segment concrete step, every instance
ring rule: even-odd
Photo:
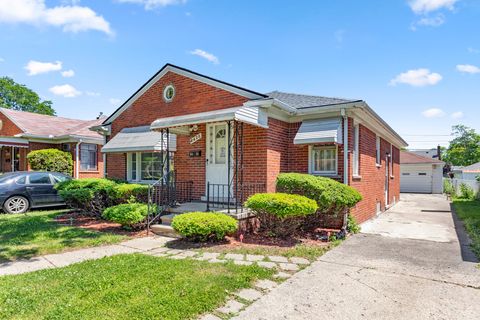
[[[175,238],[179,238],[181,237],[171,226],[162,224],[156,224],[150,226],[151,231],[156,234],[162,236]]]
[[[162,225],[166,225],[170,226],[173,219],[177,214],[173,213],[167,215],[161,216],[161,223]]]

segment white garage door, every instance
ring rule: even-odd
[[[427,166],[423,165],[401,165],[401,175],[400,180],[401,188],[401,192],[412,193],[432,193],[432,185],[433,181],[432,174],[432,166],[430,165]]]

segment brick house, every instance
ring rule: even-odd
[[[103,136],[88,129],[104,121],[103,119],[85,120],[71,119],[0,108],[0,169],[1,173],[16,171],[24,171],[29,170],[26,156],[31,151],[50,148],[56,148],[71,153],[74,161],[73,175],[77,178],[96,177],[104,177],[103,159],[100,150],[104,142]]]
[[[106,173],[108,177],[140,182],[169,181],[169,174],[174,172],[175,188],[184,188],[183,183],[190,182],[191,199],[201,201],[222,200],[234,203],[241,203],[249,193],[261,191],[274,192],[276,176],[282,172],[297,172],[330,177],[354,187],[361,192],[364,199],[351,211],[361,223],[397,202],[400,196],[399,161],[400,149],[408,144],[362,100],[352,100],[286,93],[276,91],[264,94],[236,86],[168,63],[160,70],[99,126],[92,128],[107,136],[107,142],[102,150],[106,155]]]

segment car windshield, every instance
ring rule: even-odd
[[[19,175],[16,173],[6,173],[2,175],[0,175],[0,183],[5,183],[13,179]]]

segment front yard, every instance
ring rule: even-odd
[[[0,319],[181,319],[192,319],[203,313],[208,312],[223,304],[232,292],[251,286],[256,279],[267,279],[272,277],[274,271],[254,266],[237,266],[232,263],[222,264],[191,260],[176,260],[137,254],[129,254],[88,261],[56,269],[49,269],[21,275],[0,277]]]
[[[54,218],[60,214],[67,212],[66,210],[53,210],[51,211],[35,211],[24,214],[0,214],[0,262],[5,261],[9,261],[41,255],[60,252],[70,249],[103,245],[117,243],[127,238],[124,236],[94,231],[88,229],[59,224]]]
[[[480,258],[480,200],[453,199],[453,206],[458,216],[464,223],[467,231],[472,241],[472,249],[476,255]]]

